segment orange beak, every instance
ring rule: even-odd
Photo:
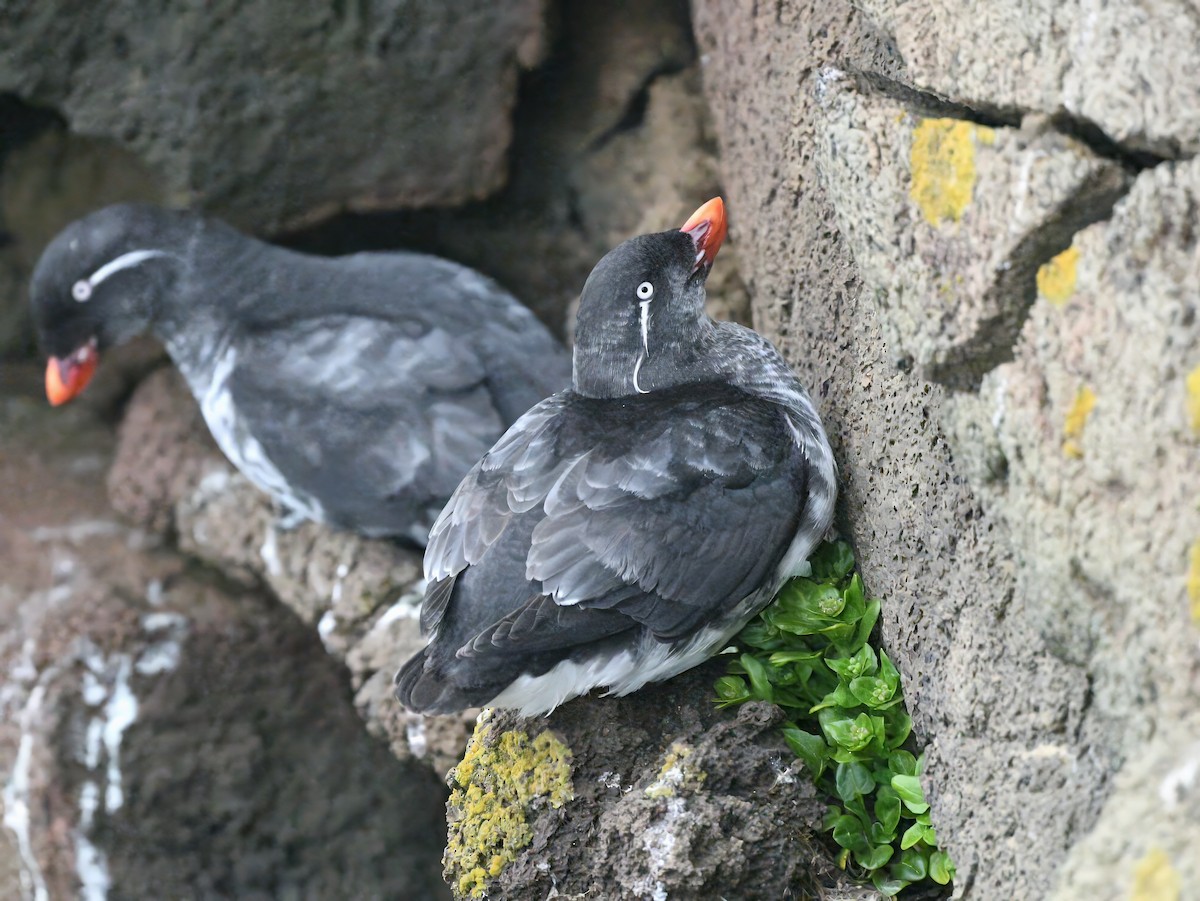
[[[82,392],[94,374],[98,361],[98,353],[94,339],[63,360],[52,356],[47,363],[45,379],[46,396],[52,406],[58,406],[67,402]]]
[[[711,267],[727,232],[727,223],[724,205],[721,197],[715,197],[700,207],[679,230],[688,234],[692,238],[696,248],[696,258],[693,273],[703,266]]]

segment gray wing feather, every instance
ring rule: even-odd
[[[736,405],[705,410],[703,416],[680,416],[642,433],[632,446],[610,447],[601,424],[580,441],[569,436],[567,395],[546,400],[520,420],[463,482],[434,528],[425,561],[427,578],[444,578],[480,561],[518,515],[536,515],[526,557],[526,576],[534,593],[561,608],[579,607],[572,629],[582,629],[589,610],[609,627],[610,611],[666,637],[686,631],[713,609],[745,596],[765,581],[795,533],[804,504],[807,462],[786,434],[781,411],[763,401],[749,416]],[[506,642],[524,631],[500,625],[513,616],[531,616],[520,611],[503,615],[477,635],[481,648],[497,628]],[[538,606],[543,623],[553,608]]]

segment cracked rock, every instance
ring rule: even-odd
[[[1035,296],[1035,276],[1040,266],[1065,247],[1078,228],[1107,214],[1126,186],[1125,174],[1117,163],[1097,157],[1084,144],[1033,122],[1026,129],[991,128],[953,118],[927,118],[889,97],[860,93],[853,77],[837,69],[824,69],[815,87],[823,118],[818,165],[841,228],[869,290],[881,309],[893,355],[914,360],[923,376],[960,389],[975,386],[984,373],[1011,356],[1015,339]]]
[[[892,37],[915,87],[977,108],[1004,113],[1019,109],[1053,115],[1061,112],[1098,127],[1115,143],[1167,157],[1200,152],[1200,63],[1195,52],[1200,43],[1200,12],[1191,0],[1126,0],[1112,4],[1090,0],[862,0],[860,4],[876,25]]]

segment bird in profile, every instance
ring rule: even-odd
[[[454,263],[424,254],[393,252],[326,258],[300,254],[253,239],[210,217],[140,204],[107,207],[69,225],[45,250],[32,276],[31,301],[40,341],[49,355],[45,387],[51,404],[63,404],[84,390],[104,350],[148,331],[161,339],[189,385],[218,446],[239,471],[283,505],[285,527],[308,518],[370,536],[389,536],[423,545],[433,520],[463,476],[510,424],[535,403],[570,383],[570,355],[526,308],[485,276]]]
[[[761,336],[734,323],[712,321],[705,313],[705,281],[727,231],[723,202],[717,197],[701,207],[680,229],[632,238],[606,255],[593,270],[582,291],[574,352],[573,386],[539,403],[517,421],[462,481],[432,528],[424,560],[427,585],[420,618],[430,643],[400,669],[395,681],[398,700],[414,712],[447,713],[482,704],[538,715],[599,686],[618,696],[694,667],[717,651],[769,601],[788,578],[799,573],[832,521],[837,475],[828,440],[811,400],[777,350]]]

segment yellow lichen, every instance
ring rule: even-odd
[[[911,195],[927,222],[935,226],[942,220],[959,221],[971,200],[976,179],[975,156],[975,143],[993,144],[994,131],[960,120],[944,118],[921,120],[914,129],[911,152]]]
[[[1192,429],[1200,434],[1200,364],[1189,373],[1185,380],[1187,395],[1187,408]]]
[[[1039,294],[1056,306],[1063,306],[1075,291],[1079,253],[1078,248],[1071,246],[1041,266],[1037,272],[1036,281]]]
[[[1189,601],[1189,607],[1192,620],[1195,624],[1200,625],[1200,539],[1196,539],[1191,546],[1189,556],[1189,566],[1186,583],[1187,594]]]
[[[1133,883],[1129,897],[1131,901],[1176,901],[1180,898],[1182,883],[1180,875],[1173,866],[1167,854],[1160,848],[1153,848],[1135,865]]]
[[[450,774],[449,825],[445,859],[446,874],[461,897],[484,898],[488,880],[500,875],[519,850],[532,842],[533,834],[526,817],[529,810],[544,803],[556,809],[574,797],[570,750],[548,730],[531,739],[525,731],[509,730],[493,738],[490,722],[480,719],[463,759]]]
[[[1083,451],[1080,442],[1086,423],[1096,404],[1096,396],[1090,387],[1085,385],[1078,389],[1073,403],[1067,414],[1064,426],[1064,434],[1063,453],[1069,457],[1077,459],[1083,457]]]
[[[693,753],[693,749],[685,744],[676,741],[669,747],[657,777],[645,790],[645,795],[651,798],[672,798],[682,789],[695,790],[704,782],[708,774],[687,762]]]

